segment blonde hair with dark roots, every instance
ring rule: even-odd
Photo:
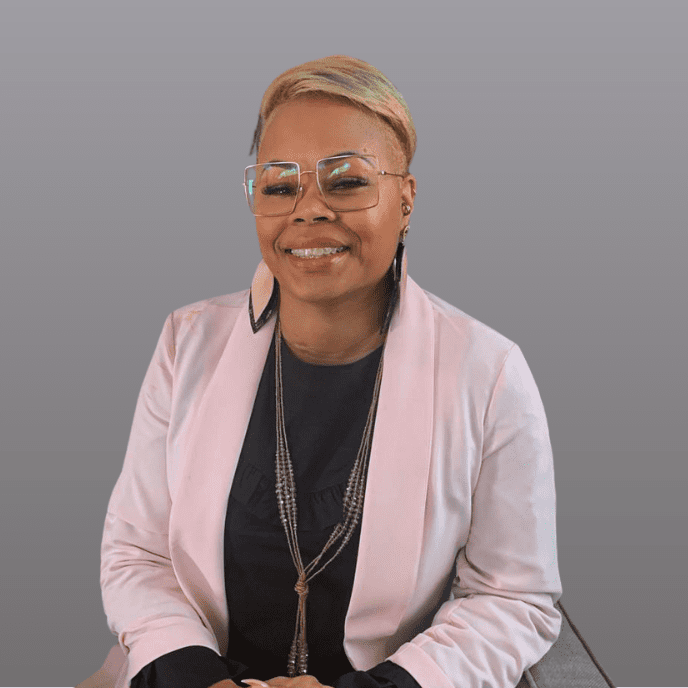
[[[364,61],[344,55],[335,55],[301,64],[286,71],[276,78],[266,90],[261,103],[258,121],[254,134],[250,154],[255,150],[257,155],[266,124],[274,110],[280,105],[306,94],[331,98],[335,100],[344,100],[375,115],[391,127],[401,147],[405,162],[404,174],[408,174],[410,164],[416,150],[416,132],[410,112],[402,95],[383,73]]]

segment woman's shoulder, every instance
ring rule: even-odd
[[[430,302],[437,324],[439,335],[457,339],[472,347],[485,352],[490,351],[498,355],[507,352],[514,346],[515,342],[481,321],[439,297],[423,289],[424,294]]]
[[[201,300],[177,308],[171,314],[176,329],[183,327],[185,323],[190,325],[199,320],[205,319],[234,321],[242,308],[247,307],[249,289],[245,290]]]
[[[177,308],[168,315],[166,325],[170,347],[178,353],[184,350],[193,355],[196,350],[218,345],[225,341],[234,327],[242,310],[247,308],[249,289],[241,291],[204,299]]]
[[[175,318],[181,319],[190,317],[215,309],[214,312],[219,314],[223,311],[228,311],[224,315],[231,316],[230,311],[238,309],[244,306],[247,302],[249,290],[246,289],[232,293],[208,298],[201,300],[179,307],[173,311]]]

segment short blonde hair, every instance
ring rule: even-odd
[[[364,61],[344,55],[335,55],[301,64],[284,72],[271,83],[263,96],[250,154],[255,150],[257,155],[267,121],[276,107],[302,95],[318,95],[339,100],[343,99],[375,115],[391,127],[401,147],[405,164],[404,174],[407,174],[416,148],[416,132],[410,112],[402,95],[383,73]]]

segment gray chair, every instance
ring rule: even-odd
[[[602,668],[559,600],[555,605],[562,614],[562,628],[558,639],[540,661],[526,670],[516,688],[616,688],[611,680]]]
[[[616,688],[600,665],[559,601],[556,605],[563,617],[560,636],[545,656],[541,660],[524,672],[516,688]],[[110,651],[102,667],[90,677],[78,684],[75,688],[113,688],[117,676],[124,659],[121,649],[117,644]]]

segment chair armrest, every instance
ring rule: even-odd
[[[562,614],[562,628],[558,639],[541,660],[524,672],[517,688],[616,688],[607,674],[606,674],[559,601],[555,605]]]

